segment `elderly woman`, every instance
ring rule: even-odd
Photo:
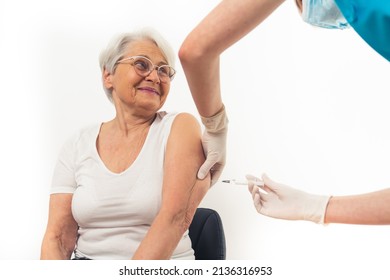
[[[169,93],[171,81],[176,71],[172,67],[174,59],[173,52],[163,39],[155,33],[150,30],[121,35],[104,50],[100,57],[103,85],[107,95],[116,108],[116,117],[112,120],[83,129],[65,144],[60,154],[54,173],[51,190],[48,225],[42,244],[41,259],[71,259],[73,252],[76,259],[195,259],[188,234],[188,228],[197,207],[210,186],[210,176],[203,180],[197,180],[196,174],[204,159],[201,141],[200,127],[195,118],[187,114],[175,114],[158,111],[163,105]]]

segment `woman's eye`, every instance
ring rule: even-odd
[[[159,67],[159,72],[164,75],[168,76],[169,74],[169,67],[164,66],[160,66],[162,67]]]
[[[144,71],[148,71],[149,69],[149,64],[147,62],[140,60],[138,60],[134,62],[134,66],[138,68],[140,70]]]

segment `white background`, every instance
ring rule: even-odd
[[[228,161],[222,177],[242,179],[248,173],[260,176],[265,171],[273,179],[313,193],[340,195],[367,192],[390,186],[389,160],[390,156],[388,122],[390,115],[388,108],[390,88],[388,81],[390,72],[389,63],[372,50],[353,30],[338,31],[322,30],[308,26],[302,22],[292,1],[287,1],[265,22],[222,55],[221,73],[223,97],[230,120],[228,143]],[[148,0],[138,1],[43,1],[12,1],[0,0],[0,59],[1,99],[0,106],[1,136],[0,140],[1,178],[0,212],[1,218],[0,243],[0,259],[22,260],[39,259],[41,241],[47,223],[49,190],[53,168],[59,151],[65,140],[76,131],[86,125],[111,119],[114,115],[114,108],[106,98],[101,85],[98,56],[113,35],[145,26],[154,27],[171,43],[176,52],[187,34],[219,1]],[[209,192],[201,205],[218,210],[224,222],[227,245],[227,258],[233,260],[258,259],[276,259],[316,261],[340,257],[346,261],[356,258],[364,258],[370,264],[390,251],[390,228],[385,226],[362,226],[330,225],[325,227],[307,222],[282,221],[260,216],[255,210],[246,187],[217,184]],[[177,60],[178,74],[173,82],[170,95],[163,109],[169,111],[186,111],[198,116],[187,86],[181,66]]]

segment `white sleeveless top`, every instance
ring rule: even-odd
[[[156,118],[151,126],[143,146],[137,158],[129,168],[121,173],[112,173],[103,163],[97,151],[96,142],[100,129],[100,124],[84,129],[64,145],[55,168],[51,189],[51,193],[73,193],[72,206],[72,213],[79,226],[75,255],[92,259],[131,259],[136,250],[148,231],[161,206],[163,178],[163,169],[166,146],[172,123],[177,114],[168,114],[164,112],[158,112]],[[173,254],[171,259],[194,259],[194,253],[191,247],[191,242],[187,231],[183,236]]]

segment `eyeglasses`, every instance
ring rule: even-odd
[[[176,72],[173,68],[168,65],[154,65],[151,60],[143,56],[133,56],[131,57],[125,58],[118,61],[116,64],[119,64],[130,60],[131,62],[130,64],[133,66],[137,74],[143,77],[147,77],[154,70],[156,70],[159,78],[161,82],[166,83],[172,80],[173,79]]]

